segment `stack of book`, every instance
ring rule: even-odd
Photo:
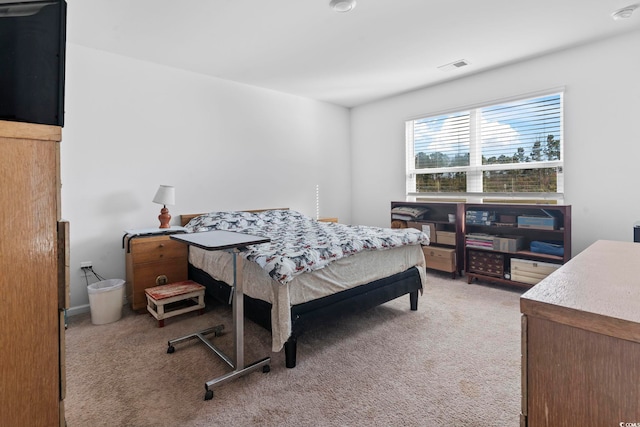
[[[466,210],[466,224],[483,225],[489,225],[496,220],[495,212],[484,211]]]
[[[466,246],[472,248],[476,248],[492,250],[494,249],[494,240],[495,236],[487,234],[481,233],[470,233],[465,236],[466,242]]]

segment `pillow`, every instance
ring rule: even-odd
[[[190,220],[185,227],[189,233],[194,232],[201,232],[215,230],[232,230],[236,231],[243,230],[253,225],[260,225],[264,222],[257,214],[249,212],[239,211],[226,211],[222,212],[212,212],[201,215]]]
[[[392,219],[410,220],[414,220],[418,219],[423,218],[429,213],[429,209],[425,207],[411,206],[396,206],[391,211],[392,215]]]

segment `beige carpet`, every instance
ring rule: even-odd
[[[106,325],[92,326],[89,313],[69,318],[66,340],[67,392],[65,407],[68,426],[399,426],[518,426],[520,410],[520,334],[519,291],[482,284],[467,285],[465,280],[429,272],[429,285],[420,299],[418,312],[410,312],[408,295],[360,314],[338,319],[303,335],[298,341],[298,366],[293,369],[285,369],[283,353],[270,353],[270,334],[252,322],[246,321],[246,361],[250,362],[266,356],[272,356],[271,373],[259,371],[214,388],[214,400],[204,401],[204,383],[231,370],[200,342],[193,341],[176,345],[176,353],[166,354],[168,340],[220,323],[230,326],[231,311],[225,306],[211,306],[203,316],[190,313],[167,320],[165,328],[159,328],[152,316],[135,314],[125,308],[122,320]],[[214,342],[230,352],[231,334],[228,330]]]

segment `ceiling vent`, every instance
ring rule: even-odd
[[[461,59],[445,65],[437,67],[441,70],[444,71],[449,71],[458,69],[466,66],[469,65],[469,61],[462,59]]]
[[[631,5],[631,6],[626,7],[616,11],[616,12],[612,13],[612,18],[615,20],[622,20],[630,18],[635,10],[639,6],[635,5]]]
[[[337,12],[348,12],[354,9],[356,5],[356,1],[354,0],[331,0],[330,5],[331,9]]]

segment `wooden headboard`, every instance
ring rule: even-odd
[[[203,213],[199,213],[195,214],[184,214],[180,215],[180,220],[181,226],[185,226],[190,220],[198,216],[203,215]],[[289,210],[289,208],[269,208],[267,209],[262,209],[244,210],[241,211],[245,212],[262,212],[272,210]]]

